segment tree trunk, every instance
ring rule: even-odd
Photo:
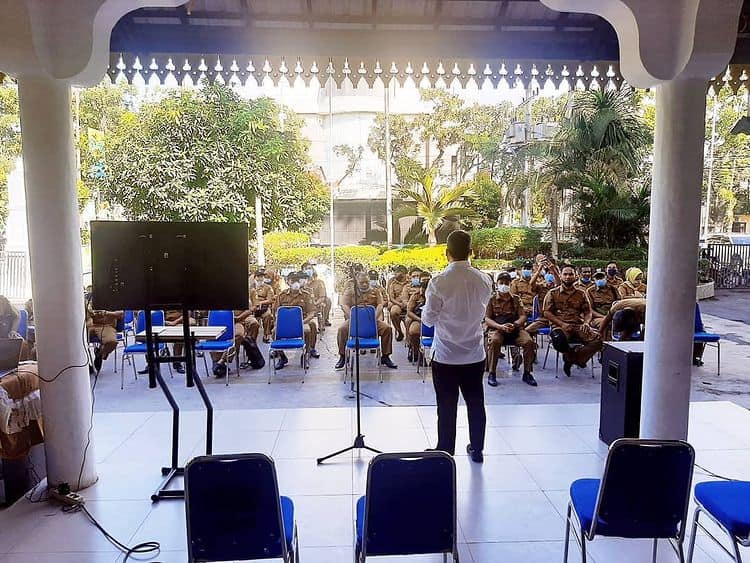
[[[430,231],[428,235],[428,245],[431,246],[436,246],[437,244],[437,229],[430,230]]]
[[[559,218],[558,207],[558,194],[556,191],[551,194],[549,208],[550,215],[549,219],[551,232],[550,234],[551,248],[551,255],[557,260],[559,250],[558,245],[558,222]]]

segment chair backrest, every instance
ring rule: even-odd
[[[276,316],[276,339],[296,339],[304,337],[303,311],[300,306],[283,306],[278,308]]]
[[[130,324],[132,323],[134,318],[134,314],[133,310],[125,310],[124,313],[124,323],[126,324]]]
[[[151,312],[152,326],[165,326],[165,315],[163,310],[154,310]],[[141,332],[146,330],[145,313],[142,309],[138,314],[136,320],[136,333]]]
[[[371,460],[368,470],[362,551],[366,555],[400,555],[447,552],[453,551],[457,543],[456,530],[456,469],[454,459],[444,452],[429,452],[380,454]]]
[[[705,332],[699,305],[696,301],[695,311],[694,332]]]
[[[370,338],[378,338],[376,314],[376,308],[372,306],[360,306],[352,307],[350,316],[349,331],[349,337]]]
[[[115,328],[116,332],[120,333],[124,331],[125,323],[124,318],[120,318],[116,320],[116,326]]]
[[[532,321],[534,321],[538,319],[540,314],[539,307],[539,299],[538,295],[533,296],[532,305],[532,318],[527,320]]]
[[[434,325],[433,327],[429,327],[422,323],[421,326],[421,336],[423,337],[427,337],[431,338],[434,337]]]
[[[692,446],[683,441],[674,441],[619,439],[610,446],[597,502],[596,512],[589,535],[595,535],[597,522],[606,521],[608,535],[630,538],[680,538],[684,537],[695,455]]]
[[[264,454],[251,453],[247,454],[204,456],[198,457],[189,462],[185,469],[185,504],[189,561],[220,561],[286,558],[287,548],[276,473],[273,460]]]
[[[223,326],[227,329],[216,341],[223,341],[234,340],[234,315],[232,310],[210,310],[208,316],[208,326]]]
[[[27,339],[28,325],[28,312],[24,309],[19,309],[19,318],[17,331],[23,339]]]

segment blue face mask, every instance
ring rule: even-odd
[[[598,288],[604,288],[607,284],[607,280],[605,279],[598,279],[600,280],[596,280],[595,283]]]
[[[523,269],[521,273],[523,278],[526,279],[530,279],[532,275],[532,271],[531,270]]]
[[[411,281],[411,286],[414,287],[419,287],[420,285],[420,279],[418,278],[412,278]]]
[[[581,279],[582,283],[586,284],[590,283],[591,279],[590,277],[582,277]]]
[[[554,283],[555,279],[555,275],[549,273],[545,275],[545,280],[549,283]]]

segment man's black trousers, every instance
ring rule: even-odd
[[[455,365],[432,362],[432,376],[436,395],[438,418],[438,438],[437,449],[455,455],[456,424],[459,389],[466,403],[469,425],[470,442],[473,449],[479,452],[483,451],[484,447],[486,420],[484,401],[483,381],[485,361],[475,363]]]

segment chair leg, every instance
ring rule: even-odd
[[[700,512],[700,508],[698,506],[695,510],[693,520],[693,525],[690,537],[688,546],[688,550],[687,563],[691,563],[693,558],[695,543],[697,533],[699,516]]]
[[[383,378],[382,361],[381,350],[379,347],[377,350],[376,356],[376,360],[378,364],[379,379],[381,384],[383,383]]]
[[[117,373],[117,348],[115,348],[114,353],[114,360],[113,364],[114,368],[114,373]]]
[[[585,531],[584,533],[582,529],[581,538],[581,559],[582,563],[586,563],[587,561],[587,557],[586,538]]]
[[[207,380],[210,376],[208,369],[206,357],[206,353],[204,351],[203,359],[204,363],[204,367]]]
[[[570,503],[567,508],[567,513],[565,530],[564,543],[564,548],[563,563],[567,563],[569,550],[570,529],[571,521],[570,523],[571,513],[571,508]]]
[[[550,346],[550,342],[552,342],[548,340],[547,346],[546,349],[545,356],[543,364],[543,369],[546,369],[546,366],[549,353]]]
[[[685,559],[683,541],[679,541],[677,544],[678,548],[678,556],[680,563],[685,563]]]
[[[657,537],[653,539],[652,556],[652,563],[656,563],[657,559],[658,541]]]
[[[720,349],[720,342],[717,342],[717,377],[720,376],[720,362],[721,358]]]

